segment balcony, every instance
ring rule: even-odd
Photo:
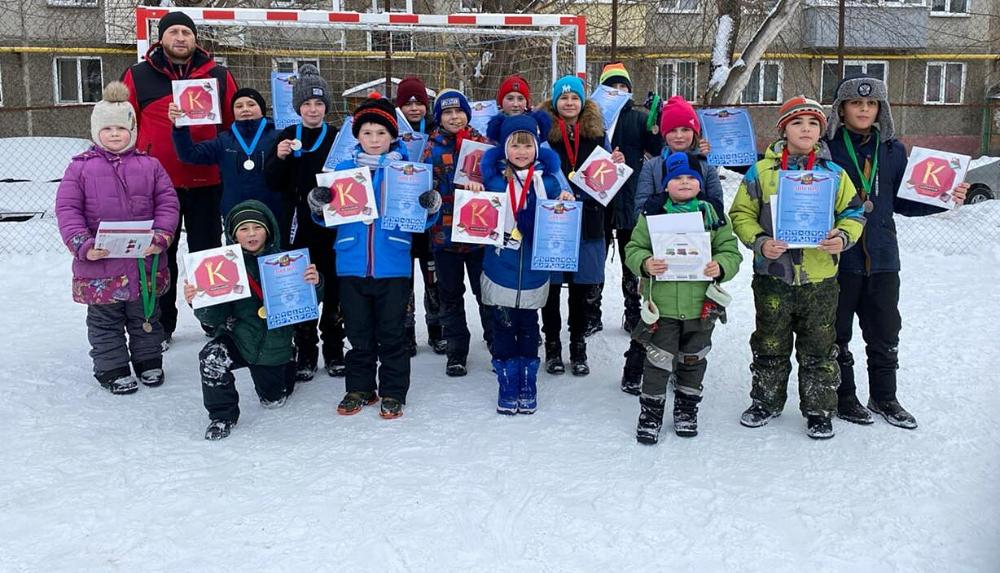
[[[867,6],[848,5],[845,14],[845,47],[851,49],[866,49],[909,50],[926,48],[929,10],[926,6],[889,5]],[[803,42],[806,47],[820,49],[835,49],[838,44],[838,7],[834,5],[811,5],[803,8]]]

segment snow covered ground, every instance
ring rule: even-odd
[[[590,339],[592,374],[586,378],[540,376],[539,411],[533,416],[503,417],[494,413],[496,386],[484,347],[475,345],[466,379],[445,378],[443,358],[428,351],[422,331],[405,417],[385,422],[371,408],[352,418],[335,415],[344,382],[324,376],[298,388],[284,410],[262,410],[245,370],[237,377],[244,412],[230,439],[206,443],[196,353],[206,341],[187,308],[166,362],[167,384],[119,398],[100,390],[92,378],[82,307],[70,301],[68,254],[0,256],[1,363],[6,365],[0,383],[0,570],[5,571],[773,571],[997,571],[1000,564],[1000,408],[996,287],[1000,284],[1000,243],[990,241],[972,254],[904,251],[900,398],[922,425],[915,431],[835,422],[836,439],[818,443],[805,437],[793,374],[785,414],[762,429],[744,429],[737,420],[749,401],[748,340],[754,321],[748,262],[731,284],[730,323],[717,329],[705,386],[700,436],[685,441],[668,432],[655,448],[635,444],[637,400],[617,389],[627,337],[620,329],[619,260],[609,261],[603,332]],[[971,209],[1000,209],[1000,201],[967,208],[970,223],[977,220]],[[901,233],[919,233],[926,220],[907,222]],[[858,368],[859,387],[866,388],[866,373]]]

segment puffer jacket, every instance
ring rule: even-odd
[[[642,168],[635,195],[635,203],[636,215],[650,208],[656,208],[664,203],[666,198],[665,166],[665,158],[662,154],[645,162]],[[717,168],[708,164],[707,159],[699,154],[698,163],[704,186],[696,197],[700,200],[710,202],[720,216],[725,212],[723,191]],[[669,148],[663,152],[669,153]]]
[[[663,139],[646,128],[648,111],[640,106],[636,106],[633,101],[628,100],[619,115],[618,120],[610,145],[611,151],[617,148],[624,154],[626,164],[634,171],[606,209],[611,228],[631,230],[636,224],[638,214],[644,205],[637,200],[637,189],[644,166],[645,153],[654,158],[659,156],[663,145]]]
[[[458,137],[439,128],[430,133],[429,142],[424,151],[422,162],[433,166],[435,186],[442,198],[442,205],[439,219],[430,229],[430,243],[432,250],[444,250],[454,252],[468,252],[481,249],[482,245],[452,243],[451,236],[454,208],[455,187],[453,182],[456,168],[455,163],[458,157],[461,144]],[[473,128],[469,128],[466,132],[462,133],[461,141],[468,140],[488,144],[488,139]]]

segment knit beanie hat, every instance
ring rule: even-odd
[[[779,118],[777,122],[777,126],[779,133],[783,134],[786,127],[791,121],[797,117],[808,116],[814,117],[819,120],[821,132],[827,129],[827,119],[822,105],[818,102],[803,95],[799,95],[791,98],[783,103],[779,111]]]
[[[543,140],[551,128],[551,117],[548,113],[539,110],[514,116],[507,116],[501,113],[496,114],[488,123],[487,132],[487,137],[501,145],[506,149],[506,143],[509,137],[516,132],[523,131],[532,134],[536,142],[536,148],[540,148]]]
[[[603,69],[598,82],[603,85],[610,86],[616,83],[622,83],[628,86],[628,88],[631,92],[632,86],[630,76],[623,63],[608,63]]]
[[[261,225],[270,236],[271,232],[268,223],[270,217],[261,210],[252,206],[244,206],[230,216],[232,239],[236,243],[236,233],[243,224],[254,223]]]
[[[328,112],[331,108],[331,102],[328,95],[328,84],[320,75],[319,70],[313,64],[306,64],[298,68],[297,78],[293,87],[293,105],[297,114],[302,104],[309,99],[320,99],[326,106]]]
[[[471,120],[472,114],[471,107],[465,95],[458,90],[450,89],[445,89],[438,93],[434,103],[433,114],[435,122],[440,124],[442,112],[446,109],[453,108],[460,108],[466,115],[467,120]]]
[[[182,12],[170,12],[158,21],[158,39],[161,40],[166,30],[175,25],[181,25],[189,28],[197,38],[197,29],[195,24],[191,17]]]
[[[137,136],[137,124],[135,111],[129,100],[130,92],[126,85],[117,81],[113,81],[104,88],[103,99],[94,106],[91,115],[91,132],[92,140],[100,147],[99,132],[106,127],[117,126],[127,129],[130,134],[130,140],[128,144],[122,151],[128,150],[135,145]]]
[[[266,115],[267,105],[262,95],[255,89],[247,87],[244,87],[237,90],[234,94],[232,99],[232,103],[234,107],[237,100],[244,97],[249,97],[257,103],[261,110],[262,114]]]
[[[555,105],[560,96],[566,93],[576,93],[582,103],[586,101],[586,97],[583,80],[577,76],[573,75],[566,75],[556,81],[553,86],[552,93],[552,107],[555,108]]]
[[[883,142],[894,138],[894,127],[885,81],[864,74],[843,79],[838,85],[829,119],[829,124],[827,130],[827,137],[832,138],[842,123],[840,112],[841,103],[855,99],[870,98],[877,100],[879,104],[879,110],[875,121],[878,125],[880,138]]]
[[[356,108],[353,117],[352,134],[357,138],[364,123],[375,123],[386,127],[393,139],[398,138],[398,122],[395,108],[389,100],[374,92]]]
[[[530,109],[531,101],[530,88],[528,82],[522,77],[518,75],[510,75],[502,81],[497,93],[497,101],[498,107],[502,107],[502,103],[504,98],[508,93],[517,92],[523,95],[527,101],[527,105]]]
[[[691,129],[700,136],[700,123],[697,115],[690,103],[681,96],[676,95],[669,98],[667,102],[662,108],[659,127],[661,136],[664,136],[675,128],[684,127]]]
[[[401,107],[408,102],[415,100],[427,107],[431,107],[424,82],[418,77],[412,76],[402,79],[397,87],[396,106]]]
[[[664,179],[664,187],[671,180],[682,175],[688,175],[698,180],[700,188],[704,188],[704,182],[700,170],[699,162],[696,156],[685,152],[672,152],[665,160],[666,175]]]

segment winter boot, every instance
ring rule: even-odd
[[[165,375],[162,368],[153,368],[140,372],[139,377],[140,381],[147,387],[157,387],[162,385],[165,380]]]
[[[447,360],[446,369],[446,375],[450,377],[462,377],[467,375],[466,357],[457,356],[449,356]]]
[[[663,420],[665,405],[665,395],[653,395],[641,394],[639,400],[641,409],[638,421],[636,438],[639,443],[649,445],[653,445],[657,443]]]
[[[268,409],[277,409],[282,407],[286,404],[287,400],[287,395],[282,396],[276,400],[268,400],[260,397],[260,403],[263,408]]]
[[[441,325],[428,325],[428,342],[435,354],[440,355],[446,354],[447,350],[447,341],[443,337],[443,329]]]
[[[752,428],[764,426],[772,419],[780,416],[781,412],[772,412],[760,403],[755,400],[750,407],[742,413],[740,422],[743,426]]]
[[[353,415],[359,412],[364,406],[371,405],[379,400],[375,392],[355,392],[348,392],[337,407],[338,414],[343,415]]]
[[[379,416],[384,419],[392,419],[400,417],[403,415],[403,405],[399,400],[389,397],[381,399],[380,411]]]
[[[138,383],[135,377],[133,377],[128,366],[108,371],[95,373],[95,377],[101,386],[103,388],[113,394],[120,395],[131,394],[136,392],[138,388]]]
[[[296,373],[295,380],[299,383],[311,381],[314,377],[317,370],[318,354],[318,348],[314,345],[307,345],[297,348],[296,365]]]
[[[601,308],[602,299],[603,283],[596,285],[592,285],[588,287],[588,291],[585,299],[587,307],[586,312],[586,325],[584,331],[584,338],[589,337],[603,330],[603,324]]]
[[[818,440],[829,439],[835,436],[830,417],[815,415],[809,415],[807,418],[807,437]]]
[[[861,425],[872,425],[874,421],[870,413],[862,405],[853,393],[848,396],[839,398],[838,402],[837,417],[846,421]]]
[[[898,401],[894,399],[883,401],[878,401],[870,399],[868,403],[867,408],[873,412],[882,416],[889,424],[906,429],[914,429],[918,427],[917,423],[914,417],[900,405]]]
[[[626,333],[631,333],[640,320],[640,311],[641,303],[639,291],[639,282],[637,277],[630,272],[625,271],[623,275],[622,280],[622,288],[624,296],[624,305],[625,307],[622,326]]]
[[[557,340],[555,341],[545,341],[545,347],[546,363],[545,361],[546,373],[554,375],[559,375],[565,373],[565,367],[561,355],[561,342]]]
[[[206,440],[215,441],[223,439],[229,436],[231,431],[231,428],[236,425],[236,421],[222,420],[212,420],[207,428],[204,436]]]
[[[492,363],[497,374],[498,388],[497,413],[514,416],[518,411],[518,397],[521,371],[519,357],[505,360],[493,359]]]
[[[701,400],[700,396],[689,395],[675,390],[675,396],[673,414],[673,419],[675,434],[681,437],[693,437],[697,435],[697,421],[698,405]]]
[[[344,377],[346,374],[346,364],[343,358],[335,358],[335,359],[326,360],[325,369],[329,377]]]
[[[570,347],[570,357],[572,374],[576,376],[584,376],[589,375],[590,369],[587,360],[586,348],[587,348],[586,342],[581,342],[571,342]]]
[[[638,343],[633,341],[624,355],[625,361],[621,382],[621,390],[626,393],[638,396],[641,391],[641,387],[645,355],[645,351]]]
[[[526,358],[522,357],[519,362],[520,373],[519,380],[519,388],[517,402],[518,413],[523,414],[533,414],[537,408],[537,375],[540,364],[540,359],[536,358]]]
[[[407,350],[410,357],[415,357],[417,354],[417,347],[415,326],[408,326],[406,330],[406,337],[407,335],[406,344]]]

